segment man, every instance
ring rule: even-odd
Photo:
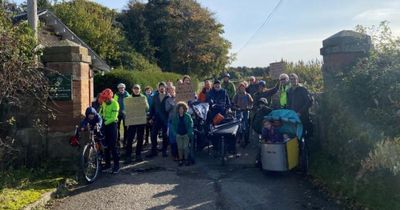
[[[223,89],[225,89],[228,95],[230,100],[232,100],[235,94],[236,94],[236,90],[235,86],[230,80],[230,75],[229,73],[225,73],[223,77],[223,83],[221,85]]]
[[[261,79],[258,83],[258,93],[257,91],[254,95],[254,101],[258,102],[261,98],[270,99],[278,90],[279,82],[274,88],[270,89],[267,89],[266,86],[266,82],[262,80]]]
[[[135,137],[136,136],[137,136],[136,155],[136,162],[140,162],[143,160],[141,155],[143,144],[144,138],[145,124],[141,125],[130,125],[128,129],[127,137],[126,154],[126,158],[125,163],[127,164],[131,164],[132,144]],[[146,115],[147,111],[148,111],[149,107],[146,96],[142,94],[141,95],[141,90],[140,85],[137,84],[133,86],[132,90],[133,92],[131,97],[140,97],[146,102],[146,106],[143,110],[143,115]]]
[[[117,101],[113,99],[113,93],[111,89],[105,89],[101,94],[102,101],[104,101],[101,106],[101,115],[103,119],[104,124],[105,144],[106,147],[104,151],[106,165],[103,168],[103,170],[109,169],[111,167],[110,160],[110,152],[112,155],[114,164],[112,170],[113,174],[119,173],[119,156],[116,145],[117,141],[117,125],[119,109],[119,105]]]
[[[118,117],[118,121],[117,125],[118,129],[118,134],[117,138],[119,142],[121,139],[120,129],[121,123],[122,121],[124,134],[122,145],[122,147],[125,146],[126,142],[126,136],[127,128],[125,124],[125,110],[124,99],[129,96],[130,96],[128,92],[125,89],[126,87],[124,83],[121,83],[117,85],[118,91],[116,95],[115,93],[114,100],[116,100],[118,103],[120,108]]]
[[[287,105],[288,109],[294,110],[299,116],[301,121],[304,127],[304,131],[307,135],[308,130],[309,132],[311,128],[311,123],[309,117],[309,109],[312,105],[312,99],[307,89],[304,87],[299,83],[299,79],[297,75],[293,73],[292,72],[289,76],[291,86],[288,91],[287,99]]]
[[[226,110],[230,105],[230,99],[228,95],[226,90],[221,88],[221,83],[219,80],[215,80],[213,85],[213,89],[211,90],[207,96],[207,101],[210,105],[211,109],[211,112],[209,120],[212,121],[214,117],[218,114],[225,115],[226,111]]]
[[[289,76],[285,73],[284,73],[279,76],[279,87],[277,92],[272,98],[271,103],[271,107],[274,109],[283,109],[287,108],[287,91],[288,91],[290,87]]]
[[[250,83],[248,87],[246,88],[246,92],[250,94],[253,98],[254,96],[254,95],[258,90],[258,84],[256,78],[253,76],[251,76],[250,79]]]
[[[151,107],[152,101],[153,91],[152,87],[148,86],[145,89],[145,96],[146,96],[149,107]],[[148,145],[149,143],[150,133],[151,127],[150,123],[147,123],[146,126],[145,133],[145,137],[144,146]],[[150,120],[149,115],[149,113],[147,113],[148,117],[148,121]]]
[[[161,82],[158,86],[158,91],[154,95],[152,100],[152,104],[150,108],[150,123],[152,124],[151,139],[152,146],[151,153],[147,157],[151,158],[157,155],[157,137],[160,130],[162,130],[162,153],[163,157],[167,157],[167,149],[168,145],[167,130],[168,117],[168,113],[165,108],[166,107],[165,103],[169,96],[166,93],[166,82]]]

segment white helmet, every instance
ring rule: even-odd
[[[121,88],[126,88],[126,85],[123,83],[119,83],[117,87],[118,89]]]

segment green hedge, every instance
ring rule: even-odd
[[[174,73],[153,71],[149,72],[145,70],[144,72],[140,71],[114,70],[114,71],[107,73],[104,75],[95,75],[94,80],[95,92],[96,94],[100,92],[106,88],[110,88],[115,91],[117,90],[117,86],[119,83],[123,83],[127,85],[127,90],[130,90],[134,84],[140,84],[143,90],[145,86],[150,86],[154,89],[160,81],[173,81],[174,84],[176,84],[176,80],[182,78],[182,75]],[[197,86],[198,82],[196,79],[192,79],[193,83]]]

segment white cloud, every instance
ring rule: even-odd
[[[353,17],[353,20],[360,21],[375,21],[392,20],[396,20],[400,19],[400,14],[398,9],[394,8],[379,8],[377,9],[371,9],[360,13]]]

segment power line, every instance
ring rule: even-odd
[[[245,43],[237,52],[236,54],[239,54],[250,42],[264,26],[269,22],[272,17],[272,16],[274,13],[279,7],[283,1],[284,0],[279,0],[279,1],[273,9],[268,15],[267,17],[263,23],[255,32]]]

